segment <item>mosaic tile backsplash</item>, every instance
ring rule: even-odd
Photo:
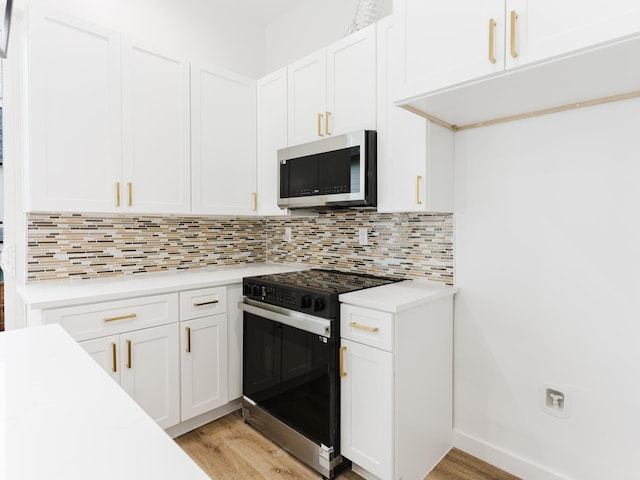
[[[309,264],[310,266],[377,275],[417,279],[421,278],[452,285],[454,280],[453,263],[453,216],[412,213],[388,214],[355,210],[334,210],[312,217],[269,218],[267,222],[267,257],[270,262],[281,263],[292,262]],[[367,229],[367,245],[360,245],[358,235],[361,228]],[[284,237],[285,227],[291,227],[291,242],[285,242]]]
[[[412,213],[388,214],[356,210],[333,210],[311,216],[252,218],[236,218],[63,214],[28,214],[28,282],[55,279],[92,278],[187,269],[209,266],[228,266],[254,262],[303,263],[310,266],[405,278],[421,278],[452,285],[453,281],[453,217],[449,215],[436,215]],[[368,245],[360,245],[358,241],[359,228],[367,228]],[[285,226],[292,229],[291,242],[284,240]]]
[[[215,219],[207,217],[139,216],[30,214],[28,218],[28,262],[27,269],[28,281],[77,278],[91,278],[161,271],[179,270],[208,266],[228,266],[256,262],[265,262],[265,219]]]

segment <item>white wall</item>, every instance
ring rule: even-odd
[[[267,26],[266,31],[266,73],[272,72],[344,37],[355,16],[358,5],[358,0],[303,0],[294,8]],[[392,12],[392,0],[383,0],[382,18]]]
[[[640,278],[640,100],[633,100],[456,133],[455,275],[460,291],[455,304],[455,424],[457,445],[508,469],[528,480],[566,478],[578,480],[636,480],[640,478]],[[572,405],[568,420],[543,414],[541,388],[548,383],[566,392]]]
[[[143,40],[147,43],[180,52],[202,62],[218,65],[253,78],[257,78],[263,75],[265,54],[264,39],[264,28],[248,18],[235,18],[219,10],[209,0],[35,0],[26,3],[45,5],[94,23],[108,27]]]

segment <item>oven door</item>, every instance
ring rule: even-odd
[[[246,300],[240,306],[244,312],[243,357],[243,395],[268,413],[305,436],[317,444],[337,448],[338,403],[335,338],[331,337],[331,320],[316,317],[274,306]]]

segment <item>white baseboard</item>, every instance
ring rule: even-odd
[[[482,460],[525,480],[571,480],[570,478],[547,469],[526,459],[522,458],[502,449],[454,429],[453,438],[453,446]]]

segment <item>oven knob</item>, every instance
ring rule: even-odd
[[[308,295],[302,295],[300,301],[301,299],[301,308],[310,308],[311,306],[311,297]]]
[[[325,302],[323,298],[315,298],[314,301],[313,309],[316,313],[317,312],[324,310],[325,306]]]
[[[260,296],[261,290],[259,285],[254,284],[252,285],[251,286],[251,295],[256,297]]]

